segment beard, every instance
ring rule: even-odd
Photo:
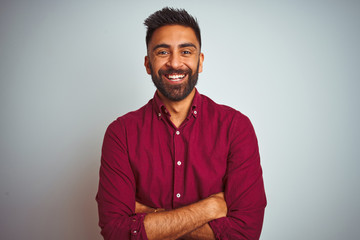
[[[186,98],[192,91],[196,85],[198,80],[198,76],[199,62],[198,63],[197,68],[195,73],[193,74],[191,69],[181,70],[170,69],[162,70],[161,69],[158,71],[158,75],[155,74],[150,63],[149,66],[151,73],[152,80],[158,91],[168,99],[172,101],[180,101]],[[187,74],[188,80],[182,83],[178,84],[170,84],[166,82],[163,78],[167,74]]]

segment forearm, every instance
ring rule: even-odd
[[[213,232],[213,231],[208,223],[205,224],[191,232],[182,237],[181,240],[215,240],[215,236]]]
[[[213,231],[208,223],[207,223],[178,239],[179,240],[214,240],[215,238]],[[164,209],[157,209],[149,207],[138,202],[136,202],[136,213],[148,213],[161,212],[166,210]]]
[[[221,198],[214,196],[181,208],[168,211],[147,214],[144,221],[145,230],[149,240],[158,239],[177,239],[197,229],[202,232],[205,230],[200,228],[210,221],[225,216],[226,214],[226,205],[224,201],[220,201]],[[225,207],[222,205],[225,204]]]

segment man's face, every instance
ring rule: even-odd
[[[202,72],[202,65],[204,57],[200,50],[199,43],[194,32],[191,28],[178,25],[168,25],[157,29],[154,33],[148,45],[148,54],[145,58],[145,66],[148,74],[150,74],[155,85],[161,94],[168,99],[172,101],[179,101],[184,99],[193,91],[198,79],[198,73]]]

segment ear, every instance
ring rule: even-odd
[[[203,53],[200,53],[199,60],[199,64],[198,73],[201,73],[203,71],[203,67],[204,55]]]
[[[145,56],[144,63],[145,69],[146,67],[146,72],[150,75],[151,75],[151,71],[150,66],[149,57],[147,56]]]

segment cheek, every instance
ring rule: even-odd
[[[152,69],[156,72],[158,72],[158,70],[163,69],[167,68],[166,67],[166,62],[162,60],[157,60],[153,61],[152,65]]]
[[[200,65],[199,65],[198,65],[197,61],[195,64],[194,62],[191,66],[191,68],[193,75],[198,69],[199,71],[199,73],[201,69],[202,69]],[[197,67],[199,66],[199,68]]]
[[[185,60],[187,61],[184,61],[184,63],[186,66],[194,71],[197,69],[199,63],[199,69],[200,67],[200,63],[199,58],[195,57],[197,58],[193,57],[195,58],[190,58]]]

